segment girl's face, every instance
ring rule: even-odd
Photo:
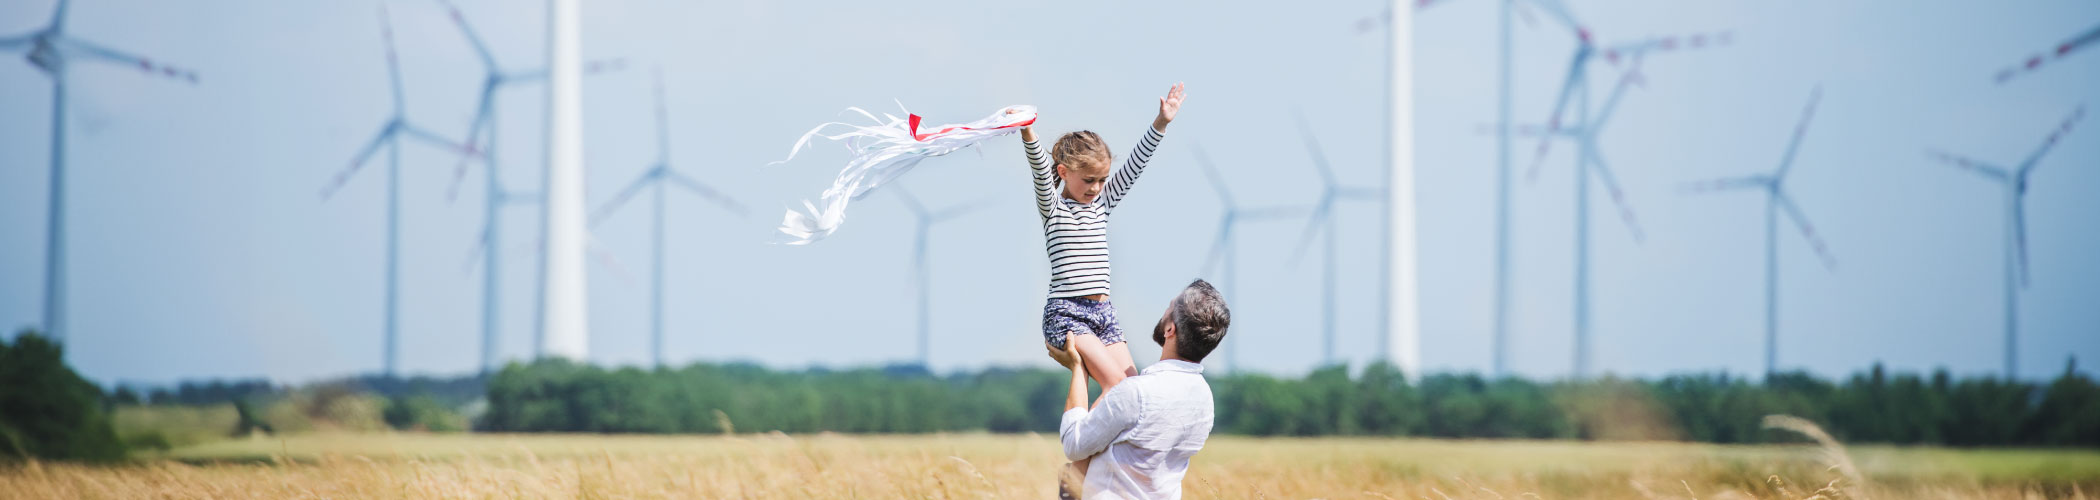
[[[1091,204],[1101,192],[1110,174],[1105,161],[1097,165],[1084,165],[1070,168],[1064,164],[1059,164],[1056,169],[1064,185],[1064,196],[1080,203]]]

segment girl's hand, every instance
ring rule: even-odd
[[[1032,130],[1032,125],[1027,126],[1022,126],[1020,131],[1024,141],[1035,142],[1036,138]],[[1011,115],[1019,113],[1021,110],[1014,108],[1009,108],[1004,111],[1004,115]]]
[[[1175,119],[1185,98],[1185,83],[1178,83],[1171,87],[1168,95],[1160,98],[1158,115],[1155,121],[1161,127]]]

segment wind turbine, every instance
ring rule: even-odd
[[[1784,188],[1784,181],[1791,168],[1800,144],[1820,97],[1819,88],[1811,96],[1775,171],[1765,174],[1726,178],[1692,184],[1689,189],[1694,192],[1752,189],[1763,191],[1767,195],[1766,218],[1766,276],[1765,373],[1768,379],[1776,373],[1777,340],[1776,328],[1778,263],[1776,246],[1778,219],[1781,209],[1794,222],[1826,268],[1834,268],[1835,261],[1814,227]]]
[[[469,260],[482,259],[484,276],[482,306],[482,373],[490,373],[497,362],[496,348],[500,329],[500,234],[502,209],[507,206],[540,202],[538,194],[510,190],[500,179],[501,164],[497,160],[497,125],[495,99],[499,91],[511,86],[544,82],[548,72],[544,69],[506,70],[457,7],[448,1],[440,1],[448,9],[450,18],[473,48],[484,72],[476,112],[466,135],[467,145],[485,163],[484,212],[483,230]],[[448,201],[456,198],[474,155],[466,155],[455,168],[452,181],[447,190]],[[587,63],[583,72],[590,74],[619,69],[625,61],[615,59],[610,61]]]
[[[1673,51],[1682,47],[1703,48],[1711,41],[1707,35],[1657,37],[1615,46],[1599,47],[1588,29],[1576,21],[1563,5],[1552,1],[1538,0],[1541,10],[1573,32],[1578,42],[1567,75],[1546,126],[1534,133],[1542,136],[1536,158],[1526,178],[1535,180],[1552,140],[1557,137],[1569,140],[1577,145],[1575,172],[1573,177],[1575,233],[1574,350],[1573,373],[1576,378],[1586,378],[1591,372],[1589,285],[1589,180],[1592,175],[1608,189],[1612,201],[1637,242],[1645,239],[1639,223],[1607,162],[1603,160],[1597,140],[1628,87],[1641,81],[1640,66],[1646,54]],[[1605,61],[1615,65],[1627,60],[1628,66],[1594,116],[1590,113],[1589,65],[1595,62],[1600,50]],[[1564,126],[1562,122],[1572,100],[1574,109],[1574,125]],[[1717,43],[1728,43],[1730,35],[1723,33],[1711,40]]]
[[[691,177],[672,169],[670,165],[667,115],[660,70],[655,72],[656,123],[658,143],[658,153],[656,161],[611,200],[600,206],[591,218],[590,225],[595,226],[646,188],[653,188],[652,256],[651,345],[655,366],[659,368],[665,366],[663,350],[664,205],[666,197],[664,186],[668,184],[675,185],[736,214],[745,215],[746,206]]]
[[[909,210],[914,214],[916,225],[913,256],[914,285],[918,295],[918,359],[921,367],[930,369],[930,267],[927,262],[929,232],[933,226],[970,213],[987,204],[990,200],[981,200],[937,211],[928,210],[919,200],[908,192],[902,185],[897,185],[894,191]]]
[[[2061,60],[2069,56],[2072,52],[2100,41],[2100,25],[2097,25],[2063,43],[2059,44],[2047,55],[2041,54],[2033,55],[2016,66],[2006,68],[1997,73],[1994,79],[1996,83],[2003,84],[2011,79],[2024,73],[2036,71],[2046,62],[2052,60]]]
[[[1417,277],[1416,223],[1418,214],[1414,197],[1412,110],[1413,99],[1412,22],[1415,10],[1426,8],[1439,0],[1387,0],[1384,13],[1386,41],[1384,98],[1386,111],[1383,116],[1386,139],[1384,143],[1382,230],[1379,264],[1379,357],[1399,368],[1407,378],[1414,379],[1420,375],[1419,328],[1419,281]],[[1370,31],[1377,23],[1368,19],[1358,21],[1359,31]]]
[[[472,154],[471,148],[445,138],[407,120],[392,27],[383,4],[380,9],[380,18],[385,41],[389,79],[392,93],[392,114],[377,133],[343,170],[339,171],[321,191],[323,199],[329,199],[345,185],[383,145],[388,151],[387,188],[387,237],[385,266],[386,278],[384,333],[384,373],[390,377],[397,375],[398,337],[398,258],[399,248],[400,140],[405,137],[454,151]]]
[[[42,28],[28,33],[0,38],[0,51],[27,47],[27,60],[52,80],[51,140],[46,251],[45,299],[42,323],[45,335],[57,341],[64,341],[67,334],[66,316],[65,177],[67,86],[70,65],[77,57],[80,62],[100,62],[135,67],[144,73],[196,83],[196,72],[157,63],[144,57],[116,50],[65,33],[64,26],[70,1],[59,0],[50,21]]]
[[[1298,262],[1316,235],[1323,236],[1322,276],[1323,362],[1330,365],[1336,363],[1335,348],[1336,331],[1335,308],[1335,290],[1337,255],[1337,236],[1340,230],[1335,226],[1333,208],[1336,201],[1347,200],[1381,201],[1384,195],[1375,188],[1345,187],[1340,184],[1309,127],[1300,115],[1297,121],[1312,164],[1317,170],[1322,181],[1321,195],[1313,208],[1293,257],[1293,262]]]
[[[588,226],[586,210],[581,82],[582,71],[581,0],[549,0],[547,20],[549,26],[545,156],[547,166],[542,181],[542,236],[535,330],[536,358],[559,357],[582,363],[588,360],[589,334],[587,280]]]
[[[1237,251],[1234,230],[1238,224],[1245,222],[1293,217],[1305,213],[1301,207],[1271,207],[1250,209],[1239,206],[1231,195],[1225,180],[1200,146],[1192,145],[1196,157],[1220,199],[1222,207],[1218,233],[1209,255],[1202,269],[1202,274],[1214,276],[1222,275],[1222,279],[1211,280],[1222,284],[1221,291],[1229,300],[1235,296],[1237,260]],[[1242,368],[1237,363],[1236,346],[1242,342],[1226,343],[1227,368],[1236,372]]]
[[[1508,308],[1510,292],[1509,250],[1510,234],[1509,216],[1510,210],[1510,169],[1509,124],[1511,120],[1511,72],[1512,62],[1511,19],[1516,0],[1495,0],[1498,6],[1498,71],[1496,135],[1497,168],[1496,187],[1496,268],[1494,293],[1492,337],[1492,371],[1498,377],[1507,373],[1507,356]],[[1417,0],[1417,8],[1427,8],[1439,0]]]
[[[1928,151],[1928,155],[1935,160],[1980,174],[2005,186],[2007,207],[2005,267],[2005,332],[2004,371],[2008,380],[2016,378],[2017,289],[2025,287],[2029,281],[2024,210],[2022,203],[2029,186],[2029,176],[2042,158],[2083,118],[2085,108],[2081,104],[2057,127],[2053,130],[2036,150],[2016,165],[2007,167],[1975,160],[1939,151]]]

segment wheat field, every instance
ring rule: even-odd
[[[1054,472],[1060,463],[1055,436],[968,434],[877,436],[755,434],[730,436],[523,435],[326,432],[201,443],[139,458],[132,464],[108,466],[27,462],[0,468],[0,498],[436,498],[1013,499],[1054,497]],[[1461,499],[1530,499],[2083,498],[2100,483],[2100,452],[2064,450],[1958,450],[1918,448],[1816,446],[1723,446],[1681,443],[1614,443],[1426,440],[1367,438],[1251,438],[1223,436],[1214,438],[1193,464],[1184,487],[1188,498]]]

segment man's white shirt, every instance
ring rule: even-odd
[[[1093,455],[1084,483],[1082,497],[1090,499],[1178,499],[1190,458],[1202,448],[1214,424],[1214,398],[1198,364],[1168,359],[1147,367],[1141,374],[1127,378],[1104,394],[1092,412],[1083,407],[1067,410],[1061,418],[1060,432],[1063,451],[1069,460],[1078,461]]]

